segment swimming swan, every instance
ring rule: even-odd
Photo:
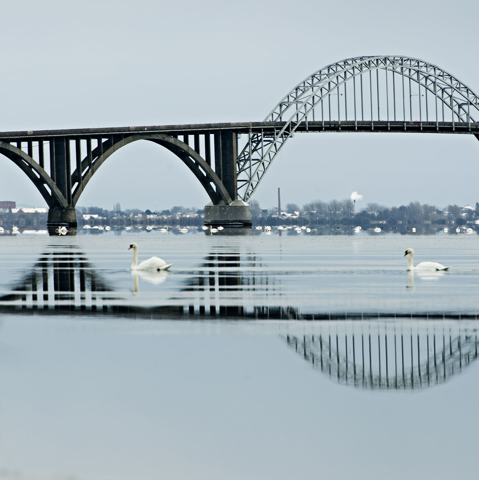
[[[408,266],[407,271],[416,270],[425,270],[442,271],[446,271],[450,268],[448,266],[446,267],[439,263],[435,262],[420,262],[415,268],[413,265],[414,250],[411,248],[407,248],[404,255],[405,256],[409,255],[408,262]]]
[[[168,270],[173,264],[166,264],[166,262],[160,258],[156,257],[152,257],[138,264],[138,246],[136,243],[132,243],[129,247],[129,249],[133,249],[133,261],[131,266],[131,270],[154,270],[159,271]]]

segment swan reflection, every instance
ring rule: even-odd
[[[302,335],[287,334],[284,338],[287,345],[316,369],[339,384],[370,389],[393,389],[400,390],[424,388],[444,383],[467,367],[478,358],[478,344],[477,327],[476,323],[464,325],[460,322],[429,321],[421,324],[414,322],[385,322],[379,326],[366,322],[342,328],[337,328],[326,325],[316,334]]]
[[[414,289],[415,285],[414,281],[416,276],[420,280],[426,282],[432,282],[439,281],[443,277],[449,274],[444,271],[420,270],[407,271],[408,277],[408,283],[407,288]]]
[[[159,285],[166,281],[166,277],[171,273],[165,270],[156,271],[152,271],[144,270],[146,271],[136,270],[131,270],[131,274],[133,279],[134,285],[134,292],[140,292],[139,283],[139,277],[143,281],[145,281],[153,285]]]

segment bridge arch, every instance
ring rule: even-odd
[[[8,158],[24,172],[37,188],[49,207],[52,208],[57,205],[63,208],[68,207],[68,202],[56,184],[44,169],[38,163],[34,161],[32,157],[19,148],[6,142],[0,141],[0,153]]]
[[[180,158],[183,162],[193,173],[200,182],[214,204],[217,204],[222,201],[228,205],[233,201],[230,196],[223,183],[218,176],[203,158],[194,150],[185,143],[170,135],[149,133],[151,134],[125,136],[115,141],[109,141],[105,142],[92,151],[92,159],[91,166],[88,156],[82,161],[72,175],[73,192],[72,197],[73,206],[75,206],[86,186],[91,179],[93,175],[110,156],[121,148],[131,143],[141,140],[146,140],[164,147]]]
[[[317,131],[334,128],[340,132],[349,121],[350,131],[374,131],[381,122],[386,123],[386,132],[394,126],[394,131],[407,131],[411,122],[420,130],[427,127],[427,131],[442,133],[471,133],[471,128],[479,118],[479,97],[468,87],[451,74],[434,65],[415,58],[399,56],[363,56],[348,59],[329,65],[312,74],[296,86],[273,108],[264,121],[277,125],[273,133],[250,132],[247,144],[237,158],[238,195],[244,202],[249,200],[273,161],[286,142],[297,131],[308,131],[308,125],[315,125]],[[403,124],[404,129],[397,128]]]

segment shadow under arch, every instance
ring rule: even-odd
[[[109,157],[121,148],[127,145],[140,140],[146,140],[164,147],[182,160],[184,164],[188,167],[200,182],[206,191],[212,202],[215,204],[222,202],[227,205],[232,203],[232,199],[221,180],[208,163],[194,150],[185,143],[172,136],[164,134],[150,134],[140,135],[142,136],[134,135],[124,137],[107,146],[103,153],[103,144],[91,152],[94,159],[90,166],[88,157],[81,162],[81,173],[78,168],[72,174],[73,184],[77,183],[73,190],[72,201],[73,206],[75,206],[88,183],[94,174]]]
[[[338,384],[374,390],[417,390],[445,383],[468,366],[478,358],[478,345],[477,326],[462,325],[461,321],[447,322],[440,320],[429,320],[426,326],[419,328],[414,323],[396,322],[384,322],[379,329],[373,328],[366,322],[365,326],[355,326],[334,330],[327,327],[317,335],[287,335],[283,337],[288,346],[316,369]]]

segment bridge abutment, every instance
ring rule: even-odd
[[[74,207],[54,207],[49,209],[48,215],[47,226],[48,231],[50,235],[57,235],[61,234],[72,235],[76,235],[77,231],[77,221],[76,212]],[[63,228],[61,227],[66,227],[66,232],[63,230],[59,230]]]

